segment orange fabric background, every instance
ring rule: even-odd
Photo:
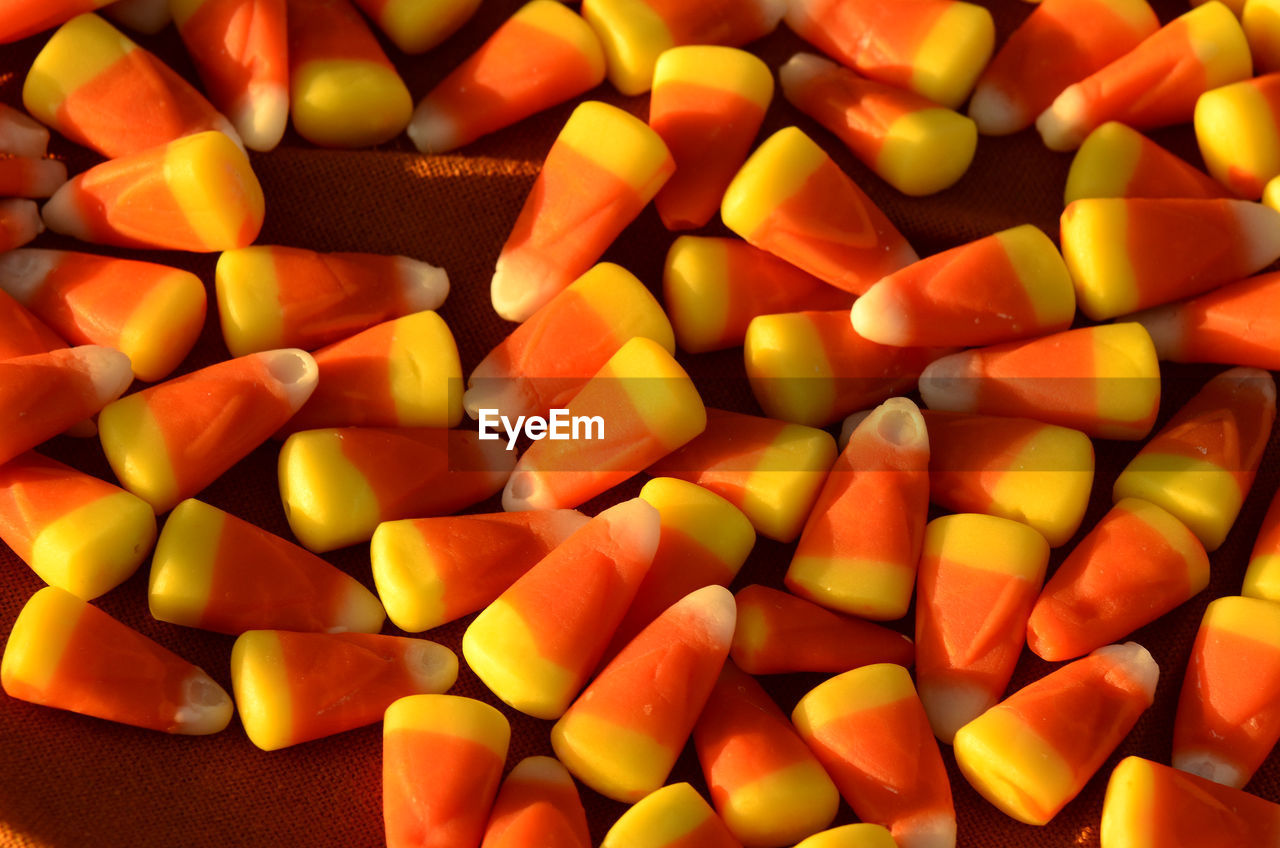
[[[26,846],[366,846],[382,844],[379,726],[267,754],[251,745],[235,721],[227,731],[208,738],[176,738],[43,708],[0,696],[0,844]],[[481,140],[453,156],[420,157],[404,136],[375,151],[318,150],[290,133],[279,150],[252,156],[267,197],[267,219],[259,241],[326,250],[402,253],[445,266],[453,289],[441,312],[457,337],[465,373],[510,329],[488,306],[488,283],[495,257],[571,103]],[[957,805],[960,847],[1095,846],[1105,778],[1121,756],[1138,753],[1167,763],[1176,696],[1199,617],[1210,598],[1236,592],[1263,512],[1277,485],[1280,449],[1273,437],[1253,494],[1226,544],[1214,555],[1211,587],[1183,608],[1132,636],[1153,652],[1163,672],[1156,703],[1080,797],[1043,830],[1017,824],[989,806],[968,787],[944,748]],[[1032,222],[1055,236],[1069,156],[1045,151],[1034,133],[981,141],[973,167],[957,187],[923,200],[901,197],[850,156],[831,136],[777,96],[761,136],[793,122],[812,134],[872,196],[923,256],[1018,223]],[[146,610],[146,565],[133,578],[95,603],[200,666],[230,690],[227,665],[232,638],[156,622]],[[253,452],[200,497],[283,536],[289,536],[276,490],[274,443]],[[421,57],[404,57],[382,41],[417,99],[476,47],[518,4],[517,0],[486,0],[478,16],[441,47]],[[681,357],[710,405],[759,413],[745,383],[739,350]],[[666,249],[672,240],[650,206],[604,257],[624,265],[657,290]],[[190,371],[226,357],[213,309],[212,276],[216,256],[122,253],[193,269],[209,285],[211,316],[197,347],[180,370]],[[6,548],[0,545],[0,632],[7,634],[20,607],[42,582]],[[1085,531],[1105,512],[1113,479],[1140,444],[1097,442],[1098,473]],[[0,101],[17,105],[26,69],[48,35],[0,47]],[[761,539],[734,588],[754,581],[779,585],[791,548]],[[1160,424],[1219,367],[1167,367]],[[509,767],[523,756],[550,752],[547,723],[504,710],[514,725]],[[96,440],[58,438],[43,450],[94,474],[111,477]],[[188,79],[197,80],[172,28],[153,38],[138,38]],[[775,69],[803,44],[784,28],[751,47]],[[766,679],[766,685],[786,711],[822,676],[798,675]],[[1013,0],[988,0],[1001,41],[1033,7]],[[597,842],[624,807],[582,791]],[[370,586],[367,546],[356,546],[325,557]],[[1253,781],[1252,792],[1280,801],[1280,767],[1273,756]],[[1156,140],[1199,164],[1189,127],[1156,133]],[[92,155],[55,136],[51,149],[76,172],[95,162]],[[1012,684],[1016,688],[1046,673],[1050,666],[1025,652]],[[647,98],[621,98],[606,85],[591,94],[645,116]],[[681,758],[672,779],[703,785],[691,748]],[[458,650],[465,620],[426,634]],[[486,698],[485,688],[464,668],[454,693]],[[587,504],[589,512],[636,493],[640,480]],[[35,245],[111,252],[44,235]],[[1186,10],[1180,0],[1155,2],[1163,22]],[[1071,548],[1056,549],[1051,569]],[[854,820],[845,806],[839,821]],[[717,220],[706,232],[723,233]]]

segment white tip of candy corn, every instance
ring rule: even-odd
[[[1241,243],[1244,249],[1246,260],[1250,266],[1261,269],[1280,256],[1280,212],[1260,203],[1245,201],[1236,201],[1232,204],[1241,232]]]
[[[838,440],[838,449],[842,452],[847,445],[855,429],[860,425],[863,420],[871,414],[872,409],[864,409],[852,413],[846,417],[842,424],[841,431]]]
[[[979,132],[984,135],[998,136],[1011,134],[1020,130],[1025,126],[1022,113],[1016,109],[1005,92],[996,86],[980,82],[975,89],[971,99],[968,114],[975,123]]]
[[[274,149],[279,143],[287,126],[289,111],[288,92],[279,86],[262,84],[253,87],[230,111],[230,119],[246,146],[252,150],[264,152]]]
[[[826,5],[826,0],[788,0],[784,13],[784,19],[788,26],[798,34],[822,25],[818,17],[820,7]]]
[[[917,406],[907,398],[898,397],[888,399],[869,413],[861,426],[873,426],[875,435],[886,444],[896,447],[927,446],[928,442],[927,427]]]
[[[458,660],[453,651],[443,645],[429,640],[421,639],[406,651],[404,662],[406,670],[414,681],[419,692],[440,694],[452,687],[458,675]]]
[[[657,548],[661,530],[659,511],[646,501],[637,497],[618,504],[599,513],[595,518],[607,522],[610,537],[624,550],[641,559],[651,559]]]
[[[481,409],[496,409],[507,415],[535,414],[537,399],[531,393],[524,391],[525,384],[506,378],[480,378],[463,393],[463,407],[469,417],[478,421]]]
[[[1174,768],[1232,788],[1242,788],[1245,782],[1239,768],[1225,761],[1212,752],[1195,751],[1191,752],[1174,752],[1171,762]]]
[[[497,261],[491,283],[491,302],[498,315],[507,321],[522,322],[531,316],[547,299],[548,293],[531,284],[526,270],[513,271],[507,267],[501,255]]]
[[[753,0],[758,11],[760,19],[766,22],[771,30],[780,22],[788,10],[788,0]]]
[[[1133,641],[1120,644],[1113,644],[1096,649],[1091,655],[1107,657],[1115,666],[1106,676],[1107,681],[1121,688],[1130,688],[1121,681],[1115,680],[1114,675],[1123,675],[1145,693],[1149,703],[1153,701],[1159,674],[1159,667],[1147,649]]]
[[[119,397],[133,381],[132,367],[128,356],[112,348],[95,345],[85,345],[70,349],[72,353],[80,360],[93,385],[96,401],[99,407],[103,406]]]
[[[173,732],[186,735],[204,735],[220,732],[228,725],[233,713],[233,702],[228,693],[204,672],[197,669],[182,683],[182,701],[175,711]]]
[[[47,277],[57,265],[60,254],[55,251],[31,248],[23,248],[0,254],[0,288],[24,305],[29,304]]]
[[[894,346],[904,346],[909,343],[910,324],[906,316],[905,305],[897,290],[893,286],[876,283],[854,302],[851,311],[851,320],[855,331],[861,336],[875,343]]]
[[[451,117],[425,99],[415,110],[406,130],[407,134],[418,150],[425,154],[437,154],[447,152],[459,146],[460,139],[457,124]]]
[[[928,408],[950,411],[976,412],[978,397],[977,389],[979,382],[971,373],[970,365],[972,358],[968,353],[962,352],[942,357],[929,364],[919,377],[918,386],[922,398]]]
[[[0,199],[0,220],[6,220],[12,229],[12,246],[25,244],[45,230],[36,202],[25,199]],[[54,192],[55,196],[60,192]]]
[[[895,842],[901,848],[955,848],[957,835],[957,825],[954,817],[935,813],[922,815],[903,822],[896,822],[892,829]]]
[[[398,255],[396,262],[403,298],[413,312],[438,309],[444,302],[450,290],[448,274],[444,269],[422,261]]]
[[[510,475],[503,490],[502,499],[503,510],[509,512],[556,508],[560,505],[555,502],[552,494],[540,471],[517,469]]]
[[[779,80],[785,96],[789,101],[796,90],[804,86],[819,74],[829,71],[834,65],[834,63],[815,54],[802,52],[793,55],[779,70]]]
[[[702,622],[707,641],[711,644],[724,647],[726,651],[731,643],[736,625],[737,604],[734,596],[727,588],[717,585],[709,585],[691,592],[672,605],[672,610],[677,608],[683,613],[695,616]]]
[[[219,114],[212,129],[214,129],[222,133],[232,140],[241,151],[245,151],[245,144],[236,128],[231,120],[224,116]]]
[[[1156,351],[1159,360],[1177,360],[1183,343],[1183,323],[1180,318],[1178,304],[1155,307],[1129,316],[1125,320],[1137,322],[1148,331]]]
[[[73,179],[59,187],[44,205],[40,212],[44,225],[54,232],[88,241],[91,232],[78,207],[80,193],[78,181]]]
[[[947,744],[952,744],[956,733],[959,729],[980,715],[993,705],[990,693],[978,687],[959,683],[934,683],[919,686],[919,695],[934,733],[939,740]]]
[[[260,352],[252,355],[261,360],[284,394],[291,409],[297,411],[312,394],[318,382],[318,368],[311,354],[299,349],[290,348]]]
[[[1091,128],[1085,123],[1086,101],[1078,86],[1073,85],[1064,90],[1044,112],[1036,119],[1036,126],[1046,146],[1051,150],[1062,152],[1074,150],[1080,146]]]

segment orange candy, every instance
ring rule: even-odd
[[[38,206],[33,201],[25,199],[4,198],[0,200],[0,252],[7,251],[20,247],[32,240],[45,229]]]
[[[1154,308],[1131,316],[1149,330],[1160,359],[1176,362],[1208,362],[1280,370],[1280,272],[1268,272],[1224,286],[1181,302]]]
[[[0,156],[0,196],[11,196],[31,198],[48,197],[67,180],[66,165],[59,160],[17,156]]]
[[[57,334],[10,295],[0,289],[0,360],[46,352],[68,346]]]
[[[486,828],[481,848],[541,848],[546,845],[561,848],[592,848],[585,811],[573,779],[563,765],[550,756],[531,756],[522,760],[513,767],[500,789]]]

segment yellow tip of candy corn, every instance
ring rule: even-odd
[[[301,136],[318,145],[337,147],[361,147],[379,144],[393,138],[405,129],[413,112],[412,98],[402,79],[391,68],[356,60],[325,60],[309,62],[296,71],[292,83],[292,116],[294,125]]]

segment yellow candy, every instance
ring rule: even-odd
[[[1280,104],[1280,77],[1266,76],[1239,82],[1209,91],[1201,95],[1195,106],[1194,122],[1197,141],[1208,170],[1216,179],[1240,196],[1255,199],[1261,196],[1266,182],[1280,173],[1280,130],[1275,113],[1276,106]]]
[[[736,844],[710,806],[689,783],[676,783],[662,787],[637,802],[620,817],[604,837],[600,848],[663,848],[670,845],[678,845],[696,831],[703,840],[700,844],[713,848],[724,848]]]
[[[402,52],[413,54],[423,52],[442,42],[473,16],[481,0],[432,0],[428,3],[421,0],[357,0],[358,4],[374,19],[382,30]]]
[[[875,824],[860,823],[835,828],[812,835],[798,843],[794,848],[898,848],[888,828]]]
[[[1256,73],[1261,74],[1280,70],[1280,0],[1245,0],[1241,21],[1254,63]]]

